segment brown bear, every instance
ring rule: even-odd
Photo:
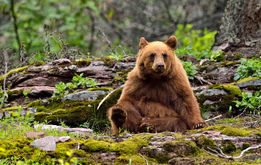
[[[127,129],[132,132],[143,132],[147,130],[151,132],[174,131],[182,132],[188,129],[193,129],[202,127],[207,124],[201,119],[200,110],[197,101],[194,95],[185,71],[180,61],[174,53],[177,43],[176,36],[171,36],[164,42],[155,41],[151,42],[146,41],[143,36],[140,40],[139,47],[140,47],[135,67],[128,75],[128,79],[125,84],[122,94],[116,105],[111,107],[108,112],[108,116],[111,123],[111,130],[113,134],[118,134],[119,128]]]

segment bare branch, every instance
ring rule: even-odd
[[[117,88],[113,90],[107,95],[103,98],[97,107],[97,110],[99,110],[99,109],[104,102],[105,100],[106,102],[106,99],[118,89],[123,88],[124,87],[124,83],[123,85],[118,88]]]
[[[208,147],[206,148],[210,151],[205,150],[206,153],[207,151],[207,153],[216,157],[219,157],[229,159],[233,159],[231,160],[237,159],[241,159],[239,158],[243,157],[244,153],[250,150],[255,149],[261,148],[261,144],[253,146],[251,146],[241,152],[239,156],[235,157],[231,156],[229,156],[223,153],[223,152],[220,148],[216,148],[219,150],[217,151]]]
[[[218,118],[222,117],[222,115],[218,115],[218,116],[205,120],[205,122],[206,122],[217,119]]]

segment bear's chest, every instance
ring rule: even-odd
[[[175,88],[174,84],[168,82],[164,82],[150,81],[152,82],[142,83],[140,86],[135,92],[136,97],[137,101],[145,100],[144,101],[148,102],[152,101],[153,102],[157,102],[167,106],[171,106],[175,101],[178,97],[177,93],[175,92]]]

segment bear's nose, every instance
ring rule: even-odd
[[[163,70],[164,68],[164,64],[162,63],[158,63],[157,66],[158,71],[159,70]]]

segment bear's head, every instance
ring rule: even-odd
[[[175,58],[174,49],[175,49],[177,44],[177,40],[175,36],[171,36],[164,42],[157,41],[151,42],[146,41],[146,40],[143,36],[140,40],[139,47],[140,47],[137,60],[136,65],[138,68],[139,73],[139,77],[144,78],[160,78],[168,76],[172,70]]]

